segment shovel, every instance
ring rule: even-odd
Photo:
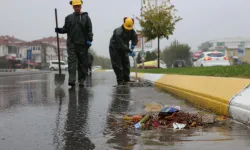
[[[62,74],[61,69],[61,65],[60,54],[59,39],[59,35],[57,32],[57,40],[58,56],[58,60],[59,64],[58,62],[59,68],[59,74],[55,74],[54,82],[57,87],[59,87],[64,84],[65,78],[65,74]],[[57,9],[55,9],[55,14],[56,26],[58,29],[58,20],[57,13]]]

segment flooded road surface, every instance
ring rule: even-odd
[[[181,106],[182,110],[187,110],[191,112],[201,111],[188,104],[183,101],[150,87],[138,88],[116,88],[112,86],[116,84],[115,78],[112,72],[94,73],[92,79],[88,79],[88,87],[81,89],[68,89],[67,82],[60,88],[55,88],[54,83],[54,74],[45,74],[26,76],[0,77],[0,150],[90,150],[94,149],[101,150],[110,150],[114,149],[123,150],[186,150],[219,150],[223,149],[230,150],[250,150],[250,129],[243,125],[230,121],[224,124],[209,128],[185,130],[159,129],[152,131],[124,131],[117,128],[114,124],[116,117],[122,117],[121,113],[126,113],[135,114],[143,112],[143,104],[154,102],[160,102],[164,104],[172,104]]]

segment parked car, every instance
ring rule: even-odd
[[[93,66],[92,68],[93,72],[94,70],[98,70],[102,69],[102,66]]]
[[[52,71],[58,70],[59,68],[58,63],[59,65],[59,61],[57,60],[53,60],[49,61],[49,69]],[[61,69],[64,70],[68,70],[68,65],[65,63],[67,62],[61,61]]]
[[[179,60],[175,60],[172,66],[173,68],[184,67],[186,66],[186,61],[184,60],[177,59]]]
[[[230,63],[228,58],[224,53],[216,51],[212,52],[203,52],[194,63],[194,67],[199,67],[216,66],[230,66]]]
[[[156,58],[156,60],[144,62],[144,68],[147,69],[158,68],[158,61]],[[160,68],[165,68],[163,69],[167,68],[167,66],[164,61],[160,60]],[[143,63],[137,65],[137,67],[141,69],[142,68],[143,68],[142,64]]]

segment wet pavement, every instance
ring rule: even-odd
[[[0,77],[11,76],[18,76],[23,75],[21,76],[26,75],[37,74],[46,73],[50,73],[50,71],[42,70],[44,71],[34,70],[27,70],[19,69],[21,70],[17,70],[14,72],[1,72],[0,70]]]
[[[202,111],[179,99],[151,87],[131,87],[115,88],[115,78],[112,72],[99,72],[93,74],[93,77],[88,79],[86,88],[80,89],[69,89],[66,83],[60,88],[54,87],[54,74],[39,74],[22,76],[0,77],[0,150],[90,150],[94,149],[103,150],[115,149],[122,150],[159,150],[163,149],[174,150],[206,150],[210,149],[219,150],[223,149],[230,150],[240,149],[241,150],[250,150],[250,128],[230,120],[223,124],[213,127],[184,130],[158,129],[151,131],[144,131],[136,130],[128,132],[117,128],[114,124],[117,118],[121,117],[123,113],[137,114],[143,112],[143,104],[154,102],[177,105],[181,106],[182,110],[186,110],[192,112]]]

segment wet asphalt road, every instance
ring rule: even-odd
[[[169,95],[151,87],[129,88],[115,88],[115,79],[112,72],[94,73],[92,78],[87,81],[88,87],[81,89],[69,89],[66,83],[60,88],[55,88],[54,83],[54,74],[47,74],[5,77],[0,77],[0,150],[83,150],[94,149],[103,150],[107,149],[132,150],[159,150],[163,149],[174,150],[219,150],[223,149],[230,150],[250,150],[250,129],[243,125],[230,121],[222,125],[218,125],[210,128],[174,131],[170,129],[157,129],[153,131],[143,131],[121,132],[113,123],[117,120],[114,118],[121,118],[123,113],[137,114],[143,112],[143,104],[151,102],[160,102],[166,104],[173,104],[181,106],[182,110],[187,110],[193,112],[201,111],[188,104],[183,101]]]

